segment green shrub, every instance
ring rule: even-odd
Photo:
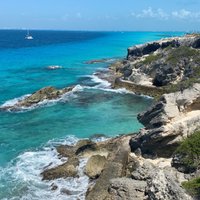
[[[190,47],[184,46],[180,46],[180,47],[172,49],[169,55],[168,56],[167,61],[174,65],[176,65],[181,59],[186,58],[195,58],[199,56],[199,51]]]
[[[153,62],[154,61],[159,60],[157,59],[161,58],[161,55],[159,54],[150,54],[150,55],[146,57],[144,61],[142,61],[142,64],[149,64]]]
[[[187,194],[191,194],[190,195],[199,199],[200,197],[200,177],[196,178],[195,178],[188,181],[182,183],[183,188],[189,193]]]
[[[184,140],[177,149],[175,153],[182,155],[182,161],[186,166],[191,167],[197,169],[200,165],[200,131],[199,131],[197,132],[196,132],[189,137]]]

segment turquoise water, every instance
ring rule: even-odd
[[[12,100],[33,92],[45,86],[54,86],[60,88],[71,85],[81,85],[76,87],[76,91],[57,102],[50,102],[40,107],[25,111],[16,113],[0,111],[0,199],[37,199],[42,196],[45,199],[49,198],[53,199],[52,194],[47,192],[47,188],[50,183],[42,183],[39,173],[50,161],[55,164],[61,161],[56,160],[56,153],[53,149],[54,143],[59,144],[64,142],[73,143],[78,138],[87,138],[94,134],[104,134],[108,136],[115,136],[119,134],[135,132],[139,130],[142,126],[137,120],[137,114],[147,108],[153,102],[149,98],[135,95],[121,90],[117,91],[110,90],[108,83],[99,79],[92,74],[99,69],[104,69],[108,67],[108,63],[86,64],[88,60],[105,58],[112,59],[122,58],[126,56],[127,47],[162,38],[177,35],[181,35],[184,33],[148,32],[78,32],[56,31],[34,31],[31,33],[35,39],[31,41],[24,40],[25,31],[0,31],[0,105],[7,103],[12,103]],[[56,65],[62,66],[62,69],[52,70],[48,70],[47,66]],[[62,195],[54,193],[56,199],[62,199]],[[70,183],[70,180],[64,184]]]

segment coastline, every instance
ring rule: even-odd
[[[188,180],[191,176],[172,167],[172,153],[169,157],[167,154],[159,155],[160,152],[164,152],[164,149],[170,147],[167,143],[171,143],[176,147],[177,143],[186,136],[180,138],[180,131],[176,133],[175,129],[179,130],[183,123],[183,119],[186,120],[184,128],[191,133],[198,128],[199,119],[197,114],[196,120],[193,129],[189,130],[188,123],[194,123],[194,117],[193,112],[198,112],[199,109],[199,100],[198,85],[193,88],[186,88],[182,91],[184,99],[186,97],[187,106],[181,107],[181,112],[175,103],[171,99],[180,97],[180,103],[183,99],[180,95],[180,90],[177,94],[173,92],[167,95],[162,88],[157,88],[153,86],[135,84],[129,80],[120,79],[119,73],[114,72],[111,65],[111,70],[102,71],[98,71],[92,75],[96,76],[101,79],[107,81],[111,87],[107,88],[108,84],[104,82],[105,88],[101,89],[109,90],[123,88],[127,90],[122,92],[132,92],[137,95],[145,95],[152,96],[159,101],[142,114],[138,115],[138,119],[145,126],[139,133],[129,134],[125,134],[102,141],[102,137],[96,139],[96,141],[88,139],[80,140],[75,142],[62,145],[54,145],[55,160],[61,161],[43,168],[41,175],[45,181],[50,180],[47,189],[56,194],[60,192],[70,199],[76,199],[78,195],[80,199],[85,199],[85,194],[87,200],[114,199],[122,198],[123,199],[137,199],[139,200],[147,198],[154,199],[160,199],[173,198],[169,195],[175,196],[178,199],[193,199],[181,188],[181,183]],[[61,190],[63,185],[59,186],[59,181],[63,177],[70,182],[75,181],[77,185],[84,182],[84,188],[65,189]],[[172,129],[173,125],[175,134],[170,135],[168,130],[163,129],[167,123]],[[173,144],[175,136],[180,139]],[[161,116],[165,111],[168,115],[166,120],[166,115]],[[155,190],[160,190],[162,193],[156,193]],[[169,105],[171,110],[165,109]],[[175,127],[173,124],[173,121],[177,122]],[[163,182],[167,182],[167,185],[163,185]],[[155,122],[150,122],[152,118]],[[151,148],[152,152],[147,151]],[[175,188],[169,187],[170,184]],[[191,117],[188,122],[188,116]],[[154,130],[156,125],[158,129]],[[150,134],[154,134],[152,138]],[[157,147],[160,151],[156,151]],[[86,167],[89,170],[86,172]],[[180,123],[176,120],[179,119]],[[95,163],[99,163],[97,166]]]
[[[133,82],[125,80],[121,80],[116,73],[112,73],[112,66],[106,76],[99,74],[100,77],[108,81],[109,80],[114,89],[122,87],[135,93],[148,95],[159,99],[155,105],[154,105],[147,111],[138,116],[139,121],[145,125],[145,128],[140,130],[139,134],[131,135],[124,135],[120,137],[109,139],[111,143],[114,139],[117,150],[115,148],[108,154],[103,154],[104,159],[107,159],[107,163],[100,169],[101,173],[99,173],[94,164],[101,161],[96,161],[91,164],[91,159],[99,159],[96,155],[103,156],[98,152],[92,154],[86,165],[90,162],[90,167],[91,173],[97,173],[96,175],[91,177],[91,185],[89,185],[86,195],[86,200],[113,199],[118,199],[119,197],[123,199],[173,199],[174,195],[178,199],[194,199],[189,195],[187,194],[181,186],[182,182],[187,181],[191,176],[173,166],[174,152],[180,142],[185,136],[180,139],[181,130],[174,130],[182,126],[185,122],[185,129],[189,130],[190,134],[200,129],[199,124],[199,106],[198,101],[200,95],[199,91],[200,85],[197,83],[192,86],[182,89],[184,90],[171,93],[164,89],[153,86],[134,84]],[[188,100],[184,100],[185,104],[183,108],[181,108],[182,105],[176,102],[172,102],[173,97],[174,99],[180,98],[179,102],[183,101],[183,100],[187,95]],[[167,112],[171,121],[169,121],[163,118],[160,114]],[[159,125],[150,124],[149,116],[156,118],[156,123]],[[175,127],[172,131],[168,130],[163,130],[165,126]],[[166,105],[158,112],[156,110],[159,104],[159,110],[162,102]],[[188,127],[188,123],[193,123],[194,128]],[[155,192],[156,189],[163,191],[159,193]],[[157,140],[159,141],[161,147],[158,147]],[[92,179],[96,179],[95,184],[93,183]],[[157,172],[153,173],[156,167]],[[155,125],[155,133],[153,133],[154,129],[153,129]],[[180,138],[175,141],[175,137]],[[163,185],[163,181],[168,183]],[[96,143],[97,147],[100,143]],[[169,186],[173,184],[173,188]],[[121,190],[125,190],[122,194]],[[191,103],[186,104],[187,101]],[[195,112],[198,114],[191,114]],[[159,121],[161,117],[162,122]],[[166,148],[172,148],[169,150]]]

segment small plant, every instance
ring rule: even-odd
[[[195,178],[188,181],[182,183],[183,188],[189,193],[187,194],[189,194],[194,197],[198,199],[200,198],[200,177],[196,178]]]
[[[182,155],[182,163],[186,166],[190,167],[191,168],[197,169],[200,165],[200,131],[199,131],[197,132],[196,132],[189,137],[184,140],[177,149],[175,153],[181,155]]]

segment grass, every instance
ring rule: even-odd
[[[199,199],[200,197],[200,177],[196,178],[195,178],[188,181],[182,183],[183,188],[189,193],[187,194],[189,194],[194,197]]]
[[[200,165],[200,131],[197,131],[189,137],[182,141],[179,147],[177,148],[176,153],[183,155],[182,160],[185,165],[191,167],[195,167],[193,168],[198,169]],[[184,188],[187,192],[187,193],[194,197],[198,199],[200,198],[200,177],[196,177],[188,181],[182,182],[183,189]]]

